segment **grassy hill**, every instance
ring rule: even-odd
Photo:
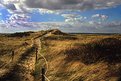
[[[58,30],[46,30],[48,31],[32,32],[18,33],[9,35],[9,34],[0,36],[0,66],[1,64],[0,71],[0,75],[4,73],[6,75],[0,76],[0,80],[7,81],[40,81],[41,79],[41,68],[45,68],[46,72],[45,77],[46,75],[46,79],[48,79],[51,81],[120,81],[121,75],[121,35],[116,34],[114,35],[108,35],[88,34],[67,34],[62,32]],[[10,61],[11,57],[11,51],[13,50],[17,50],[15,55],[15,59],[8,65],[7,63]],[[36,53],[37,53],[38,53],[38,57],[36,60]],[[37,52],[36,51],[36,47],[38,49]],[[19,66],[19,69],[15,69],[18,68]],[[6,65],[5,67],[3,66]]]

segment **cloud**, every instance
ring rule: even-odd
[[[8,4],[4,5],[9,9],[12,10],[16,10],[16,9],[15,5],[11,3],[12,4]]]
[[[9,33],[7,32],[17,32],[32,31],[44,30],[51,29],[57,29],[57,28],[65,32],[69,32],[73,33],[71,32],[78,33],[121,33],[121,21],[118,22],[114,21],[116,22],[111,22],[105,23],[98,25],[95,23],[91,24],[88,22],[84,22],[83,24],[79,23],[71,24],[64,22],[36,22],[38,23],[32,22],[27,22],[24,26],[24,24],[22,25],[10,26],[6,28],[5,25],[0,24],[0,30],[3,30],[1,31],[0,32],[6,33],[5,32]]]
[[[40,8],[42,9],[38,9],[41,15],[42,14],[55,14],[56,12],[52,10],[44,9]]]
[[[117,5],[121,4],[121,0],[2,0],[2,2],[0,3],[7,4],[11,3],[26,7],[31,8],[41,8],[55,10],[73,10],[71,9],[79,10],[83,10],[96,9],[100,9],[104,8],[113,7]]]
[[[23,6],[22,5],[21,3],[20,5],[20,0],[1,0],[0,5],[2,5],[2,7],[7,9],[10,14],[9,16],[8,14],[8,18],[3,22],[5,23],[9,26],[7,27],[11,26],[15,26],[13,27],[20,25],[25,25],[26,23],[26,21],[27,23],[30,18],[28,15],[28,13],[31,13],[33,11],[30,9],[26,8]]]
[[[93,9],[97,9],[110,7],[115,6],[121,4],[121,0],[24,0],[23,3],[27,6],[31,8],[43,8],[55,10],[66,9],[73,9],[82,10]]]
[[[108,15],[102,14],[96,14],[92,15],[91,19],[89,22],[84,20],[88,19],[87,20],[91,18],[84,17],[79,14],[75,14],[77,13],[73,10],[83,10],[96,9],[100,9],[104,8],[113,7],[117,5],[121,4],[121,0],[19,0],[21,1],[13,0],[4,0],[4,2],[1,2],[0,6],[8,8],[9,12],[12,14],[6,23],[8,23],[7,25],[11,27],[11,26],[15,28],[12,29],[16,28],[21,27],[23,28],[28,27],[28,29],[33,30],[39,29],[43,29],[56,28],[62,29],[63,31],[74,32],[87,32],[85,33],[92,32],[120,32],[121,26],[120,22],[113,22],[109,23],[105,22],[104,21],[108,19]],[[37,9],[40,14],[58,14],[64,17],[65,18],[65,22],[61,23],[62,24],[55,22],[57,23],[43,23],[39,24],[35,23],[30,24],[27,20],[29,18],[27,15],[27,13],[33,13],[34,8],[35,9]],[[23,31],[25,30],[20,30]],[[3,22],[2,20],[1,22]]]
[[[22,0],[1,0],[0,2],[0,6],[1,4],[4,8],[5,6],[7,10],[8,9],[10,13],[15,13],[19,14],[28,13],[32,10],[26,7],[26,6],[21,3],[21,1],[24,1]]]
[[[18,27],[23,26],[28,27],[26,26],[30,27],[29,26],[31,27],[32,26],[27,24],[27,23],[29,19],[29,16],[28,16],[24,14],[13,14],[9,16],[9,17],[5,22],[7,25],[8,28],[9,26],[12,27],[10,26],[16,27],[20,26]]]
[[[61,16],[62,16],[65,18],[65,22],[68,23],[72,24],[77,23],[81,23],[86,19],[88,18],[86,17],[84,17],[78,14],[61,14]]]
[[[78,16],[77,14],[63,14],[61,15],[67,19],[70,18],[74,18]]]
[[[103,14],[96,14],[92,15],[92,18],[95,19],[98,18],[96,19],[102,20],[103,20],[103,21],[108,19],[108,16]]]

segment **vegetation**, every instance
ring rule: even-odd
[[[120,80],[121,64],[120,65],[121,51],[121,35],[109,35],[85,34],[77,34],[69,36],[69,38],[72,37],[72,39],[65,38],[63,38],[67,36],[55,35],[49,36],[46,40],[45,38],[47,48],[46,49],[45,56],[48,61],[49,68],[48,69],[47,76],[50,80],[55,81],[102,81],[100,80],[109,81],[116,81]],[[51,36],[55,38],[52,40]],[[75,39],[73,41],[73,37],[77,39]]]
[[[9,81],[7,80],[14,81],[18,81],[18,80],[15,79],[20,79],[19,81],[24,81],[24,79],[25,79],[29,78],[27,76],[29,75],[30,76],[29,79],[32,79],[33,80],[31,75],[30,72],[31,74],[34,70],[35,62],[35,50],[34,50],[36,46],[34,42],[36,37],[37,37],[41,36],[44,32],[45,31],[42,31],[38,32],[26,32],[26,33],[27,34],[29,33],[31,35],[27,35],[25,37],[24,33],[25,34],[25,32],[23,33],[15,34],[4,34],[6,35],[1,34],[0,37],[0,81]],[[26,75],[24,78],[20,78],[23,76],[22,71],[26,73]],[[14,56],[13,54],[14,51]],[[27,67],[30,66],[32,67]]]
[[[119,61],[121,61],[120,57],[121,59],[121,40],[114,38],[105,38],[103,39],[102,39],[98,41],[88,42],[90,43],[79,45],[81,44],[74,44],[74,46],[72,48],[65,50],[65,54],[69,57],[68,58],[72,60],[74,58],[75,58],[86,64],[88,64],[101,61],[105,61],[109,63],[121,62]]]
[[[36,81],[40,81],[41,77],[41,68],[45,67],[46,71],[46,78],[50,80],[51,81],[120,81],[121,76],[121,35],[113,35],[83,34],[67,34],[60,31],[56,29],[57,30],[51,30],[36,32],[27,32],[16,34],[8,35],[10,34],[0,35],[0,75],[2,74],[6,74],[8,75],[0,76],[0,80],[4,80],[4,81],[8,80],[13,81],[17,81],[16,78],[20,81],[31,81],[35,80]],[[10,64],[6,64],[10,61],[11,57],[11,51],[14,50],[15,52],[15,58]],[[38,57],[36,62],[36,53],[38,53]],[[36,52],[36,48],[38,49]],[[5,71],[7,72],[2,72]]]

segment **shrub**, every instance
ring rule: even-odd
[[[100,61],[105,61],[111,63],[120,62],[121,60],[121,40],[119,40],[115,38],[107,38],[97,41],[91,42],[87,44],[74,46],[71,48],[64,51],[66,52],[64,52],[67,56],[68,60],[75,60],[75,58],[79,58],[77,59],[85,63],[86,64],[94,63]]]

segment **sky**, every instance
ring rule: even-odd
[[[31,31],[35,31],[51,29],[59,29],[65,32],[76,33],[121,33],[121,0],[0,0],[0,33],[9,33],[18,32]]]

